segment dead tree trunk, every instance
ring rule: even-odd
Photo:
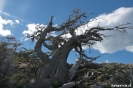
[[[73,10],[73,14],[69,15],[69,17],[67,21],[58,27],[53,27],[52,24],[53,24],[52,21],[53,17],[51,17],[51,19],[49,23],[46,28],[42,29],[36,28],[38,30],[33,35],[27,36],[33,40],[34,40],[34,37],[37,41],[35,47],[35,49],[34,49],[40,59],[41,59],[45,66],[44,67],[40,75],[38,80],[37,80],[33,83],[26,86],[24,87],[29,88],[50,88],[54,82],[65,83],[71,81],[75,75],[75,73],[77,70],[81,62],[85,63],[88,62],[88,60],[85,59],[91,59],[89,62],[91,62],[99,57],[91,58],[86,55],[82,49],[82,45],[88,45],[89,47],[95,44],[97,40],[98,41],[99,41],[103,40],[104,34],[99,33],[100,31],[111,30],[121,31],[119,29],[123,30],[127,28],[125,24],[122,26],[117,26],[113,28],[106,28],[98,26],[99,27],[93,27],[88,30],[87,30],[81,35],[77,35],[75,32],[79,26],[82,26],[90,22],[86,22],[86,23],[80,20],[82,18],[86,18],[86,13],[80,13],[79,9],[77,10]],[[76,49],[74,50],[79,54],[81,59],[70,69],[67,69],[67,58],[69,54],[69,53],[72,49]],[[52,51],[52,52],[50,56],[44,53],[43,53],[41,49],[42,45],[48,49]],[[58,31],[63,33],[59,34],[55,37],[52,36],[48,37],[47,34],[54,31]],[[62,36],[68,34],[70,34],[71,36],[71,37],[67,39]],[[69,87],[71,85],[74,85],[75,82],[71,83],[68,83]],[[46,40],[47,41],[49,41],[52,43],[51,45],[47,44]],[[51,55],[51,59],[50,57]]]
[[[75,41],[74,37],[73,39],[72,37],[69,41],[60,48],[59,48],[54,52],[52,57],[50,61],[45,65],[42,71],[38,80],[34,83],[27,86],[27,88],[48,88],[52,86],[52,83],[56,82],[54,81],[64,83],[68,81],[68,76],[69,72],[68,74],[67,63],[67,58],[69,54],[69,53],[72,49],[73,48],[73,44]],[[42,81],[44,82],[39,82]]]

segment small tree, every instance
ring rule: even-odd
[[[87,22],[84,22],[83,19],[87,17],[87,13],[83,12],[81,12],[78,8],[77,10],[73,10],[73,13],[70,15],[69,16],[68,20],[62,24],[58,27],[54,27],[53,24],[52,19],[53,21],[53,17],[52,15],[49,23],[46,27],[39,25],[36,28],[37,31],[32,35],[28,35],[27,37],[32,39],[34,41],[35,38],[37,40],[36,43],[36,44],[34,49],[39,58],[40,58],[45,65],[44,66],[38,80],[37,80],[32,84],[27,85],[26,87],[29,88],[50,88],[54,82],[59,82],[63,83],[70,82],[73,78],[79,66],[82,62],[85,63],[92,62],[92,61],[97,59],[99,56],[92,58],[93,57],[88,57],[84,52],[81,46],[88,45],[89,47],[93,45],[98,41],[100,41],[100,43],[103,39],[103,37],[108,37],[103,34],[99,33],[102,31],[108,31],[106,30],[124,32],[126,31],[124,30],[129,28],[128,24],[119,25],[112,28],[100,27],[100,26],[89,28],[89,30],[86,30],[83,34],[79,35],[78,36],[75,32],[77,29],[79,27],[89,23],[91,21]],[[67,58],[69,54],[69,53],[73,48],[80,56],[77,60],[76,64],[69,69],[67,67]],[[43,53],[42,49],[41,51],[42,46],[43,46],[50,50],[52,52],[49,54]],[[52,36],[53,35],[48,36],[48,34],[51,32],[59,32],[56,37]],[[67,34],[69,34],[72,36],[69,38],[62,37]]]
[[[14,59],[15,52],[17,48],[17,47],[21,45],[21,43],[18,43],[15,38],[16,37],[10,36],[6,36],[8,37],[0,37],[1,41],[0,39],[0,87],[4,87],[6,83],[6,79],[8,79],[6,77],[8,73],[9,69],[13,59]]]
[[[21,48],[20,53],[19,51],[17,55],[18,59],[17,61],[19,61],[23,63],[25,63],[31,66],[31,73],[34,74],[34,77],[37,78],[37,73],[39,73],[43,65],[42,61],[39,59],[34,51],[35,50],[29,49],[31,50],[27,50],[27,49],[22,47],[22,50]]]

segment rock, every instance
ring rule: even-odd
[[[66,83],[61,87],[58,88],[70,88],[74,86],[75,84],[75,82],[68,82],[70,83]]]
[[[104,87],[98,86],[94,84],[94,85],[89,86],[92,88],[102,88]]]

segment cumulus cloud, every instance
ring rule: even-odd
[[[25,30],[24,29],[23,34],[32,34],[37,30],[35,28],[37,24],[33,24],[35,23],[31,24],[29,24],[27,25],[28,29],[29,30]]]
[[[40,24],[36,24],[32,23],[34,24],[27,24],[27,28],[29,29],[23,31],[22,34],[24,34],[25,38],[23,38],[22,42],[23,40],[26,41],[30,38],[25,37],[27,36],[27,34],[31,35],[37,31],[36,28],[36,27],[40,27],[38,25]],[[45,28],[47,26],[42,24],[40,26]]]
[[[133,46],[127,46],[126,49],[128,51],[133,52]]]
[[[41,24],[37,24],[31,23],[33,24],[27,24],[27,28],[29,29],[23,31],[22,34],[24,34],[25,38],[22,38],[21,41],[24,41],[22,40],[26,41],[30,38],[25,37],[27,36],[27,34],[31,35],[37,31],[36,28],[39,28],[39,31],[41,27],[42,29],[43,28],[44,31],[47,26],[47,25],[42,24],[40,25]],[[57,36],[55,32],[54,31],[49,33],[48,33],[46,37],[51,36]],[[52,26],[56,27],[59,25],[56,24]],[[39,26],[40,26],[40,27],[39,27]]]
[[[89,28],[98,26],[98,25],[102,27],[114,27],[128,22],[129,23],[133,23],[133,19],[132,21],[133,15],[133,7],[128,8],[122,7],[120,8],[119,8],[110,13],[106,14],[105,13],[100,15],[97,17],[95,18],[98,20],[95,20],[83,26],[82,26],[75,30],[77,36],[78,35],[79,35],[85,32],[85,30],[88,30]],[[103,38],[105,39],[101,42],[96,42],[98,43],[91,48],[98,50],[102,53],[112,53],[116,52],[120,50],[124,50],[124,49],[128,51],[133,52],[133,38],[132,40],[133,36],[133,30],[127,30],[127,33],[126,33],[122,35],[120,33],[113,31],[105,31],[101,33],[104,33],[106,35],[111,35],[114,37]],[[29,30],[25,30],[23,33],[24,35],[33,33],[36,30],[35,27],[37,24],[29,24],[27,25],[28,29]],[[71,37],[71,35],[69,34],[65,34],[67,35],[63,35],[63,37]],[[133,27],[132,24],[131,26]],[[91,20],[93,20],[92,18]],[[54,32],[53,34],[55,34]],[[86,48],[85,46],[84,48]]]
[[[7,24],[12,25],[13,23],[13,21],[12,20],[8,20],[2,19],[1,15],[0,18],[0,35],[4,36],[11,35],[11,31],[6,29],[4,29],[4,25],[9,25]]]
[[[19,24],[19,20],[15,20],[16,23]]]
[[[126,33],[122,35],[119,33],[117,33],[113,31],[105,31],[101,33],[104,33],[106,35],[111,35],[114,37],[104,38],[104,40],[100,43],[99,41],[94,47],[93,45],[93,49],[99,50],[102,53],[113,53],[120,50],[126,49],[128,51],[133,52],[133,38],[132,40],[133,36],[133,30],[128,30],[127,28],[127,33]],[[82,33],[86,30],[92,27],[94,27],[98,26],[99,23],[99,26],[104,27],[114,27],[121,24],[129,22],[129,23],[133,23],[133,7],[129,8],[122,7],[116,10],[111,13],[107,14],[102,14],[95,18],[98,20],[93,21],[86,25],[84,26],[85,30],[82,29],[82,28],[76,31],[81,31],[76,33],[80,34]],[[132,24],[131,26],[133,27]]]
[[[29,35],[30,33],[30,35],[34,33],[35,31],[36,33],[36,31],[35,27],[39,24],[33,24],[35,23],[31,24],[28,24],[27,26],[28,30],[25,30],[21,33],[25,35],[25,37],[24,39],[23,37],[21,41],[24,41],[22,40],[27,41],[29,38],[26,37],[28,33]]]
[[[11,35],[11,31],[8,29],[6,29],[6,26],[8,26],[12,27],[12,25],[19,22],[19,20],[17,20],[14,22],[13,20],[3,19],[0,15],[0,35],[4,36]]]

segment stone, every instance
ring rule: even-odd
[[[70,83],[66,83],[61,87],[58,88],[70,88],[74,86],[75,84],[75,82],[68,82]]]

